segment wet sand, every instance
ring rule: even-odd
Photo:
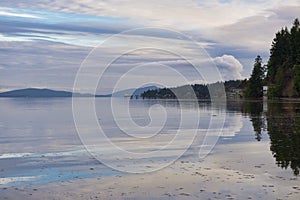
[[[294,200],[300,198],[300,183],[298,178],[294,176],[290,170],[281,170],[275,164],[271,152],[265,151],[270,147],[268,142],[255,142],[244,144],[240,143],[227,145],[227,144],[217,145],[212,154],[207,157],[202,161],[190,161],[182,158],[166,168],[155,172],[143,174],[124,174],[102,177],[86,178],[45,184],[26,186],[0,188],[0,199],[271,199],[290,199]],[[94,170],[92,167],[88,170]]]

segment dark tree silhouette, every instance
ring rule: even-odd
[[[272,46],[270,50],[270,58],[267,65],[268,72],[267,75],[267,82],[271,87],[268,93],[269,97],[300,97],[300,72],[299,68],[300,62],[300,27],[299,20],[296,18],[290,31],[287,27],[281,29],[281,31],[277,32],[275,38],[273,39]]]
[[[245,96],[249,98],[261,98],[263,95],[262,86],[263,88],[264,72],[265,72],[264,68],[262,64],[262,60],[260,56],[258,55],[255,60],[254,67],[250,78],[247,84],[246,90],[245,92]]]
[[[282,168],[286,169],[289,167],[292,169],[295,175],[299,175],[300,163],[300,121],[299,104],[286,104],[283,109],[282,104],[274,103],[269,103],[268,108],[267,117],[268,131],[271,141],[271,146],[270,148],[276,160],[277,165]]]

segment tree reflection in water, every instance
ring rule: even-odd
[[[261,141],[262,137],[262,130],[267,130],[270,138],[270,148],[278,166],[285,169],[289,167],[292,169],[295,175],[299,175],[300,165],[300,103],[267,102],[258,101],[254,102],[243,102],[240,108],[243,113],[250,117],[255,134],[256,141]]]
[[[271,146],[270,148],[276,160],[277,165],[281,167],[287,169],[290,165],[295,175],[299,175],[300,161],[300,117],[299,108],[300,104],[292,103],[269,103],[268,106],[267,117],[268,131],[270,138],[271,142]]]

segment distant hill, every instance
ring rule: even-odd
[[[29,88],[25,89],[22,89],[5,92],[0,93],[0,97],[28,97],[32,98],[45,97],[72,97],[73,93],[71,92],[63,91],[59,91],[47,89]],[[84,94],[74,93],[74,96],[82,97],[86,97],[91,96],[93,95]]]
[[[150,90],[154,90],[159,89],[158,87],[154,86],[145,86],[147,87],[137,88],[138,89],[133,88],[120,91],[116,92],[111,95],[113,97],[123,97],[127,95],[137,96],[141,96],[141,94],[142,94],[146,91]]]

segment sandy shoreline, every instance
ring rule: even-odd
[[[299,199],[300,195],[300,184],[298,178],[294,176],[290,170],[283,171],[276,166],[270,152],[266,151],[269,146],[268,142],[262,143],[254,142],[246,145],[254,151],[244,151],[246,150],[243,144],[218,145],[214,150],[213,154],[209,156],[203,161],[192,161],[181,159],[177,161],[168,167],[153,173],[141,174],[126,174],[73,180],[47,184],[17,187],[0,188],[0,199],[271,199]]]

